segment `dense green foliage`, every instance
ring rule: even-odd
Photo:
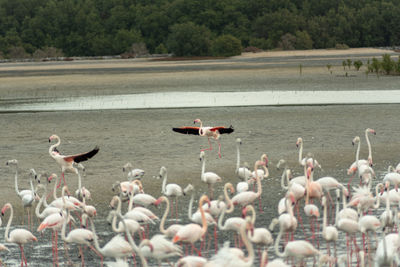
[[[396,0],[235,0],[58,0],[0,0],[0,57],[25,57],[33,54],[39,49],[44,52],[47,48],[56,48],[68,56],[116,55],[129,51],[134,43],[144,43],[150,53],[167,51],[179,55],[191,56],[209,55],[214,53],[213,44],[221,41],[222,36],[231,36],[240,41],[242,47],[252,46],[264,49],[282,48],[289,49],[328,48],[340,46],[360,47],[400,45],[400,1]]]

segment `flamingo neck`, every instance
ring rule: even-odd
[[[116,224],[117,214],[121,213],[121,199],[117,196],[116,195],[113,199],[113,201],[117,201],[117,206],[115,214],[113,217],[112,224],[112,228],[114,232],[122,232],[120,231],[124,230],[119,227],[117,228]]]
[[[104,250],[101,248],[100,247],[98,242],[98,238],[96,232],[94,224],[92,219],[89,216],[89,219],[93,235],[94,245],[97,251],[103,255],[104,257]],[[127,232],[127,236],[130,235],[128,230],[127,229],[126,225],[124,225]]]
[[[147,261],[141,252],[141,251],[136,245],[131,235],[128,230],[128,227],[127,227],[125,222],[124,219],[120,213],[115,214],[118,216],[124,226],[126,234],[128,241],[134,250],[139,256],[141,260],[142,264],[143,267],[148,267]]]
[[[262,188],[261,184],[260,177],[258,177],[257,169],[260,164],[261,163],[257,161],[255,164],[254,168],[255,170],[255,174],[256,178],[255,176],[257,183],[257,194],[256,192],[257,197],[260,197],[262,193]]]
[[[165,226],[165,222],[167,217],[169,213],[170,208],[170,204],[168,199],[169,198],[165,197],[163,199],[166,204],[166,207],[162,218],[160,224],[160,232],[164,234],[166,234]]]
[[[302,164],[302,158],[303,146],[303,142],[301,139],[299,153],[299,159],[298,157],[299,163],[301,166]]]
[[[245,224],[244,222],[240,228],[240,232],[242,240],[248,252],[248,258],[247,256],[244,260],[248,266],[252,266],[254,261],[254,249],[252,244],[249,240],[249,238],[247,234],[246,233],[246,227],[247,221]]]
[[[192,220],[192,210],[194,199],[194,191],[191,192],[191,197],[189,202],[188,215],[189,220]]]
[[[219,230],[224,230],[226,229],[226,225],[223,225],[222,222],[226,211],[226,207],[224,207],[223,210],[220,215],[218,222],[218,226]]]
[[[199,209],[201,214],[202,224],[202,234],[203,232],[202,236],[207,232],[207,228],[208,226],[207,221],[205,215],[205,213],[202,206],[203,206],[204,201],[203,198],[202,198],[199,203]]]
[[[285,253],[281,253],[279,250],[279,244],[283,231],[282,227],[280,227],[280,230],[278,235],[275,241],[274,247],[275,251],[275,252],[277,256],[282,258],[285,257]]]
[[[36,216],[41,219],[43,218],[43,214],[40,214],[40,210],[42,203],[43,205],[44,200],[46,197],[46,193],[44,193],[40,199],[38,204],[36,205],[35,212]]]
[[[17,194],[17,195],[21,195],[20,194],[18,186],[18,165],[16,165],[15,180],[15,190]]]
[[[306,180],[306,196],[305,205],[308,205],[309,201],[310,184],[310,178],[308,178],[307,170],[306,168],[307,164],[305,164],[304,167],[304,173]]]
[[[372,151],[370,142],[368,132],[368,128],[365,132],[365,136],[368,148],[369,153],[368,155],[368,159],[372,164]]]
[[[63,241],[68,242],[68,239],[66,237],[66,227],[67,223],[70,219],[70,211],[71,210],[67,209],[67,216],[66,220],[63,221],[63,224],[61,232],[61,237]]]
[[[373,207],[374,209],[378,209],[380,205],[379,189],[379,185],[380,187],[379,183],[377,186],[376,184],[375,191],[376,202]],[[387,199],[389,199],[389,191],[387,191]],[[390,202],[389,205],[390,207]]]
[[[132,210],[133,206],[133,191],[130,193],[128,193],[129,197],[128,211]]]
[[[5,232],[5,241],[8,242],[12,242],[9,237],[9,232],[10,228],[13,218],[13,208],[11,204],[9,203],[5,204],[8,205],[8,206],[10,210],[10,217],[9,217]]]
[[[250,210],[252,214],[251,218],[251,222],[253,226],[254,225],[256,220],[256,213],[254,207],[252,205],[248,205],[247,208],[248,209]]]
[[[53,197],[55,201],[57,198],[57,185],[60,180],[61,183],[62,176],[56,178],[59,178],[57,179],[56,179],[53,189]]]
[[[360,147],[360,143],[361,143],[359,139],[356,153],[356,161],[357,171],[359,174],[359,159]]]
[[[58,147],[59,146],[61,142],[59,137],[57,136],[53,137],[58,140],[57,141],[57,142],[49,147],[49,152],[50,156],[54,158],[53,152],[54,148]]]
[[[226,202],[227,202],[226,205],[229,206],[228,210],[226,210],[226,213],[230,213],[233,212],[234,208],[234,206],[229,196],[227,191],[228,187],[228,185],[225,185],[224,188],[224,194]]]
[[[240,158],[240,144],[238,141],[236,147],[237,152],[237,156],[236,169],[236,173],[239,174]]]
[[[287,174],[287,166],[285,166],[283,173],[281,177],[281,185],[282,189],[287,190],[288,190],[289,186],[289,178]],[[285,183],[285,179],[286,179],[287,185],[286,187]]]
[[[343,209],[347,208],[347,204],[345,192],[346,191],[342,190],[342,201]]]
[[[162,178],[163,176],[162,189],[162,193],[165,194],[166,192],[167,175],[167,174],[166,170],[164,173],[163,171]]]
[[[326,232],[327,222],[327,205],[326,201],[327,202],[325,198],[324,207],[323,222],[323,233]]]
[[[205,169],[205,163],[206,159],[205,158],[205,154],[202,158],[202,165],[201,176],[201,180],[204,181],[205,181],[204,177]]]
[[[199,118],[198,121],[200,123],[199,130],[199,135],[201,136],[205,136],[206,134],[206,133],[203,128],[202,122]]]

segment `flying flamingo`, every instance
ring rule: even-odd
[[[74,162],[77,163],[88,160],[94,156],[98,153],[99,149],[100,148],[96,147],[92,150],[88,152],[72,155],[64,156],[66,155],[61,155],[56,148],[60,145],[61,142],[59,136],[55,135],[53,135],[49,137],[49,143],[53,140],[57,140],[56,144],[51,145],[49,148],[49,153],[52,158],[60,165],[62,174],[62,178],[65,186],[65,179],[64,175],[65,171],[68,171],[73,173],[78,174],[78,171],[73,165]],[[57,188],[61,186],[61,179],[60,182]]]
[[[228,128],[223,126],[209,127],[203,127],[202,121],[200,119],[196,119],[193,123],[200,123],[200,127],[193,127],[185,126],[178,128],[174,128],[172,129],[173,131],[185,134],[190,134],[194,135],[205,136],[208,138],[209,148],[207,149],[201,149],[201,151],[210,150],[212,150],[212,146],[210,141],[210,137],[217,141],[219,147],[218,154],[221,159],[221,145],[219,141],[220,135],[223,134],[229,134],[233,132],[234,130],[232,126]]]
[[[16,229],[12,230],[9,235],[10,226],[13,219],[13,208],[11,204],[10,203],[6,203],[3,207],[1,211],[3,217],[6,210],[10,209],[10,217],[9,217],[5,232],[5,241],[9,243],[13,243],[17,244],[20,248],[21,252],[21,267],[25,264],[26,267],[27,265],[27,260],[24,254],[24,250],[23,247],[26,243],[34,241],[37,241],[37,238],[29,231],[25,229]]]
[[[208,184],[209,191],[210,193],[210,198],[213,199],[213,189],[212,185],[223,180],[222,179],[220,176],[213,172],[205,172],[205,153],[206,152],[202,151],[200,153],[200,161],[202,161],[201,178],[202,181]]]
[[[208,196],[204,195],[200,198],[199,203],[199,209],[201,214],[202,220],[202,227],[197,224],[193,223],[184,225],[176,234],[173,239],[173,243],[175,243],[179,241],[190,243],[195,250],[196,250],[200,257],[201,255],[201,251],[199,251],[194,247],[194,243],[203,237],[204,235],[207,231],[207,223],[204,210],[203,210],[202,206],[204,202],[210,202]]]
[[[133,167],[131,163],[129,162],[123,166],[123,172],[127,171],[128,172],[127,176],[129,181],[130,181],[134,180],[139,179],[139,180],[144,176],[145,172],[144,170],[135,168],[135,170]]]
[[[178,218],[178,197],[180,197],[185,194],[185,193],[179,185],[174,183],[167,184],[167,171],[166,167],[162,166],[160,169],[159,179],[163,179],[161,193],[167,196],[168,197],[174,197],[175,199],[175,203],[176,207],[175,211],[176,215],[176,218]]]

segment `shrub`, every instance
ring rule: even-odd
[[[335,47],[337,49],[349,49],[349,46],[345,44],[336,44]]]
[[[308,31],[296,31],[296,35],[295,46],[296,49],[312,49],[313,45],[313,42],[310,36],[307,32]]]
[[[347,59],[347,62],[346,60],[348,68],[350,69],[352,64],[352,60],[351,59]]]
[[[222,56],[227,57],[231,56],[240,55],[242,51],[241,41],[238,39],[231,35],[222,35],[217,38],[213,43],[211,48],[213,57],[214,56]]]
[[[372,70],[378,74],[380,69],[380,65],[381,65],[379,61],[379,60],[374,57],[372,60],[371,66]]]
[[[357,71],[359,71],[359,70],[363,64],[362,61],[358,60],[355,60],[353,64]]]
[[[287,33],[281,37],[281,41],[279,42],[278,47],[283,49],[284,50],[294,50],[295,48],[296,41],[296,37],[293,35],[289,33]]]
[[[24,48],[20,46],[10,47],[8,54],[8,57],[12,59],[21,59],[30,58],[30,55],[26,52]]]
[[[382,69],[386,74],[390,74],[393,70],[394,72],[395,63],[391,58],[389,54],[384,54],[382,60],[381,64]]]
[[[250,52],[255,53],[262,52],[263,50],[257,47],[253,46],[249,46],[245,48],[244,47],[243,52]]]
[[[168,52],[167,48],[165,47],[163,43],[160,43],[155,49],[155,53],[158,54],[167,54]]]

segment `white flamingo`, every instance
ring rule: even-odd
[[[132,164],[129,162],[123,166],[123,172],[127,172],[127,177],[129,181],[130,181],[143,178],[145,171],[141,169],[135,168],[133,168]]]
[[[207,183],[211,198],[212,200],[213,196],[213,189],[212,185],[213,185],[218,182],[222,182],[222,178],[220,176],[213,172],[205,172],[205,161],[206,163],[205,157],[205,153],[206,152],[202,151],[200,153],[200,161],[202,161],[201,178],[202,181],[206,183]]]

